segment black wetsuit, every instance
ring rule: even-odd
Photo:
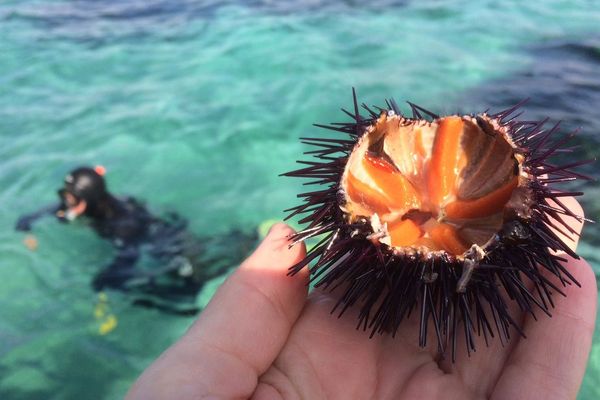
[[[137,295],[136,304],[161,308],[174,309],[170,306],[157,306],[155,298],[172,303],[193,303],[196,295],[206,281],[222,274],[243,260],[256,243],[257,235],[234,231],[225,235],[201,239],[191,234],[187,229],[187,222],[174,213],[162,218],[152,215],[145,206],[133,198],[117,198],[111,196],[107,207],[110,211],[88,215],[84,218],[101,237],[111,241],[116,250],[116,255],[110,264],[96,275],[92,284],[95,290],[110,288],[131,292]],[[17,222],[16,229],[27,231],[37,218],[64,210],[64,205],[56,204],[22,217]],[[65,223],[65,218],[58,218]]]

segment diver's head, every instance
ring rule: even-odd
[[[103,175],[104,175],[104,167],[79,167],[69,173],[65,178],[64,183],[64,187],[58,191],[62,201],[65,217],[71,220],[83,214],[93,216],[99,212],[106,200],[110,198]]]

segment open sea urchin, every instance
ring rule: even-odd
[[[298,161],[306,167],[283,175],[310,179],[305,185],[326,186],[322,189],[299,194],[304,203],[288,210],[288,218],[301,215],[300,223],[309,225],[292,237],[293,244],[314,237],[320,239],[303,260],[289,270],[292,275],[308,265],[314,285],[332,290],[341,286],[343,293],[332,312],[343,313],[348,307],[356,305],[360,308],[358,327],[372,333],[396,332],[403,320],[418,309],[420,317],[419,345],[425,347],[428,325],[436,330],[438,351],[443,354],[450,345],[454,360],[458,333],[462,330],[468,352],[475,350],[475,336],[483,336],[486,342],[497,334],[502,342],[509,340],[511,326],[523,335],[515,318],[511,315],[507,302],[515,302],[522,311],[534,314],[536,308],[550,315],[553,293],[563,294],[559,286],[579,284],[564,266],[562,253],[578,258],[557,233],[568,236],[577,233],[565,222],[564,215],[582,220],[560,200],[566,196],[580,196],[581,192],[558,191],[552,185],[585,177],[572,169],[590,161],[556,165],[549,160],[559,152],[568,152],[566,145],[574,133],[558,137],[558,124],[550,129],[544,129],[545,121],[519,121],[517,111],[523,103],[495,114],[439,116],[411,103],[412,117],[404,116],[393,100],[386,101],[386,108],[362,106],[367,115],[360,114],[355,92],[353,112],[342,109],[351,118],[350,122],[316,126],[339,132],[344,138],[303,138],[303,142],[317,148],[306,153],[314,157],[313,161]]]

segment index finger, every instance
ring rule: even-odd
[[[308,289],[306,271],[291,277],[287,276],[287,269],[300,260],[305,254],[304,246],[300,245],[289,248],[288,236],[294,231],[284,224],[277,224],[254,253],[221,286],[199,318],[184,336],[161,356],[138,380],[128,395],[127,399],[195,399],[213,396],[220,398],[247,398],[251,396],[257,384],[259,376],[267,370],[281,350],[304,304]]]

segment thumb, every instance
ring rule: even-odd
[[[304,246],[300,245],[289,248],[288,236],[294,231],[286,225],[278,224],[272,227],[268,235],[254,253],[226,280],[198,319],[181,340],[167,350],[138,380],[128,394],[127,399],[194,399],[206,397],[225,398],[249,398],[255,390],[259,376],[267,370],[282,349],[293,326],[304,304],[308,288],[308,278],[306,270],[293,277],[286,276],[288,268],[300,260],[305,254]]]

